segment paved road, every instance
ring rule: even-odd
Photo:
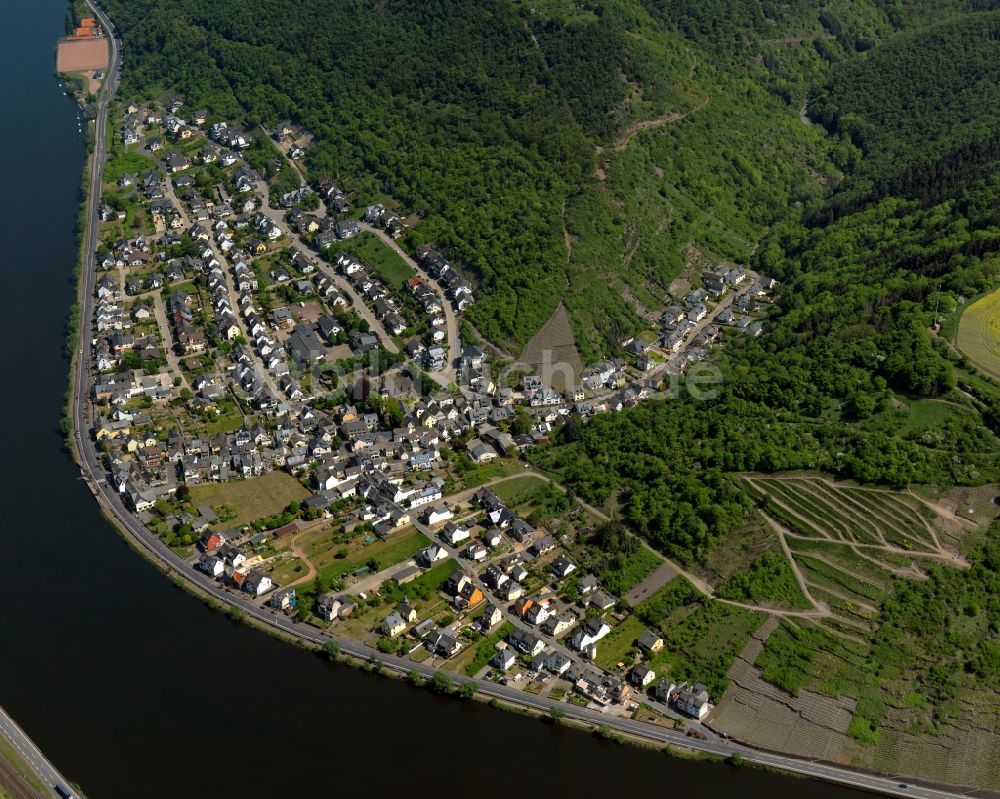
[[[351,299],[353,308],[361,318],[365,320],[389,352],[396,353],[400,350],[394,340],[371,309],[348,281],[325,261],[317,260],[317,268],[334,282],[345,295]],[[277,225],[288,238],[292,244],[306,253],[314,248],[289,226],[285,218],[285,209],[274,209],[270,204],[269,188],[266,180],[257,183],[257,191],[263,196],[261,211],[267,214]]]
[[[355,641],[325,635],[297,623],[294,618],[272,613],[258,606],[247,596],[223,587],[206,575],[193,569],[189,563],[170,549],[125,507],[120,496],[105,480],[93,442],[82,431],[89,431],[87,420],[87,380],[90,355],[86,344],[93,314],[97,233],[96,212],[99,202],[106,151],[107,107],[117,88],[118,42],[113,36],[109,79],[99,100],[87,217],[86,248],[81,302],[82,318],[80,332],[81,347],[77,363],[74,408],[75,433],[81,467],[99,502],[113,514],[135,544],[170,573],[174,573],[214,599],[237,608],[257,621],[281,632],[321,646],[332,640],[336,642],[342,653],[367,661],[375,661],[400,674],[416,672],[426,678],[433,677],[435,669],[395,656],[386,655]],[[914,786],[903,786],[895,780],[795,758],[758,751],[730,742],[703,741],[645,722],[605,716],[599,712],[531,695],[517,689],[484,681],[475,681],[481,695],[543,712],[557,706],[567,718],[590,724],[603,724],[619,732],[659,743],[685,747],[725,757],[737,753],[745,760],[824,780],[890,795],[928,799],[959,799],[961,794]],[[108,30],[114,30],[106,16],[92,0],[86,0]]]
[[[361,220],[360,227],[378,236],[384,244],[396,253],[419,277],[423,278],[436,293],[440,299],[445,317],[448,342],[448,367],[431,375],[438,381],[446,385],[456,382],[457,366],[460,355],[459,346],[459,332],[457,318],[453,305],[445,295],[439,283],[430,277],[414,259],[403,250],[395,240],[383,230]]]
[[[0,707],[0,733],[13,747],[25,762],[48,788],[47,795],[57,796],[53,786],[60,784],[68,787],[72,784],[55,768],[30,738],[7,713],[4,709]]]
[[[181,378],[181,387],[192,390],[185,374],[180,365],[180,360],[176,352],[174,343],[161,291],[152,292],[154,300],[154,317],[158,326],[163,346],[165,359],[170,369]]]
[[[253,343],[253,337],[249,336],[246,326],[246,321],[240,312],[237,302],[238,293],[235,288],[232,265],[220,250],[213,238],[204,243],[209,247],[222,270],[229,302],[242,336],[249,343],[248,350],[252,355],[256,369],[263,383],[276,399],[280,399],[283,394]],[[186,231],[190,229],[192,222],[175,192],[171,176],[161,172],[164,176],[164,195],[177,210]]]

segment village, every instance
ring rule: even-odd
[[[654,668],[665,643],[655,630],[644,629],[609,664],[601,645],[631,617],[629,603],[611,594],[595,575],[588,535],[606,519],[572,499],[524,459],[569,417],[621,411],[655,395],[666,380],[702,360],[728,335],[760,335],[776,283],[739,265],[714,264],[700,275],[702,285],[667,303],[657,328],[622,343],[622,352],[561,382],[511,366],[487,343],[474,340],[461,316],[475,301],[476,283],[430,243],[402,249],[415,235],[388,198],[361,206],[329,176],[306,182],[302,168],[310,136],[290,122],[248,131],[177,100],[118,109],[117,136],[105,173],[94,319],[88,413],[107,479],[139,519],[195,567],[273,612],[458,676],[489,679],[552,698],[682,727],[707,717],[714,697],[698,679],[676,680]]]

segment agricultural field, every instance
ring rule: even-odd
[[[208,505],[214,508],[226,506],[234,509],[235,515],[231,521],[235,527],[279,513],[293,502],[298,502],[309,496],[310,492],[286,472],[273,471],[252,479],[232,481],[215,484],[196,485],[191,488],[191,503],[195,506]]]
[[[904,492],[860,487],[806,474],[774,476],[746,475],[743,479],[777,537],[800,586],[814,610],[771,617],[756,633],[727,671],[729,686],[713,715],[713,726],[749,744],[931,780],[945,776],[949,784],[1000,788],[1000,704],[990,652],[996,650],[987,598],[996,594],[996,575],[983,565],[997,547],[982,525],[996,516],[996,486],[948,491],[927,487]]]
[[[968,306],[962,315],[958,330],[956,343],[959,350],[963,353],[980,369],[995,378],[1000,379],[1000,288]]]
[[[914,493],[900,492],[846,485],[813,475],[746,476],[743,481],[762,507],[761,512],[780,542],[786,561],[813,617],[822,620],[826,628],[842,637],[859,642],[866,641],[883,600],[897,578],[924,579],[928,563],[963,569],[968,565],[957,549],[961,540],[976,525],[960,519],[941,506]],[[790,587],[786,574],[777,584]]]
[[[549,319],[526,345],[521,355],[521,361],[531,366],[557,391],[561,391],[570,386],[576,385],[583,370],[583,364],[576,345],[568,314],[564,305],[560,304]]]
[[[711,717],[714,728],[725,732],[736,739],[767,748],[794,753],[802,757],[819,758],[835,762],[841,759],[850,742],[847,735],[856,705],[856,699],[804,688],[802,684],[796,684],[796,694],[791,694],[762,676],[760,665],[762,652],[785,629],[793,631],[801,628],[787,621],[782,624],[773,615],[756,630],[727,672],[729,686]],[[777,658],[783,664],[792,656],[783,650]]]

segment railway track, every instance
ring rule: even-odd
[[[23,774],[13,767],[8,760],[0,755],[0,786],[5,787],[14,795],[15,799],[45,799],[27,780]]]

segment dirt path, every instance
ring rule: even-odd
[[[871,586],[881,591],[887,591],[889,586],[868,575],[864,575],[827,557],[823,553],[812,552],[799,554],[803,557],[819,562],[823,563],[831,568],[843,573],[856,580]]]
[[[979,526],[976,522],[957,515],[956,513],[942,504],[936,503],[915,493],[912,488],[908,488],[906,493],[930,509],[941,517],[951,522],[974,529]]]
[[[620,151],[626,149],[629,143],[634,136],[641,132],[683,120],[692,114],[705,108],[710,102],[710,95],[706,95],[699,104],[685,112],[670,112],[656,118],[633,123],[627,127],[625,131],[613,144],[613,149]]]
[[[299,548],[297,540],[303,533],[298,533],[292,540],[289,550],[292,555],[298,558],[306,564],[308,569],[306,574],[289,583],[284,587],[291,587],[311,581],[317,574],[317,570],[301,548]]]
[[[837,491],[821,480],[812,480],[808,478],[802,478],[795,481],[795,485],[817,503],[831,507],[835,514],[841,515],[865,528],[869,529],[877,541],[883,546],[888,544],[883,535],[880,528],[871,520],[858,512],[856,508],[839,496]],[[840,525],[850,539],[856,543],[864,543],[857,541],[850,529],[850,524],[844,523]]]
[[[699,592],[715,601],[736,607],[780,617],[791,617],[815,619],[821,619],[830,615],[830,611],[821,609],[814,603],[815,610],[791,610],[771,608],[715,597],[713,587],[701,578],[685,570],[656,550],[641,537],[637,537],[643,547],[654,554],[679,575],[685,579]],[[525,474],[534,476],[556,486],[560,491],[567,492],[563,486],[546,475],[533,469],[526,469]],[[576,498],[577,502],[586,510],[605,522],[612,521],[606,514]]]
[[[808,583],[816,590],[828,594],[865,610],[873,614],[877,613],[877,609],[873,606],[865,602],[858,600],[857,597],[852,597],[830,587],[813,583]]]
[[[826,531],[822,529],[813,522],[804,518],[798,513],[788,506],[786,502],[770,493],[763,488],[754,480],[747,476],[743,478],[760,492],[765,494],[769,500],[773,502],[788,514],[798,519],[805,525],[815,531],[817,535],[813,537],[803,536],[797,536],[809,540],[821,540],[835,542],[840,540],[834,538]]]
[[[937,560],[953,565],[963,567],[967,565],[963,560],[947,553],[925,551],[909,550],[891,545],[870,544],[831,540],[821,542],[843,546],[855,551],[860,556],[865,556],[859,550],[871,549],[889,554],[913,558],[921,558]],[[793,539],[813,543],[818,542],[816,538],[795,533],[787,530],[786,537]],[[882,567],[892,571],[892,566],[880,563]],[[807,557],[809,552],[803,552]]]
[[[561,206],[560,218],[561,220],[563,231],[564,241],[567,253],[567,263],[572,259],[573,247],[572,238],[566,226],[565,211],[566,213],[566,200],[564,199]]]
[[[705,108],[712,98],[707,93],[699,104],[685,112],[670,112],[653,119],[643,120],[630,124],[620,136],[612,143],[611,148],[616,151],[624,151],[634,136],[642,132],[678,122],[683,120],[692,114]],[[606,168],[599,163],[594,174],[603,182],[606,178]],[[601,146],[596,146],[595,151],[599,161],[606,149]]]
[[[909,507],[900,498],[885,490],[851,485],[852,489],[881,497],[901,512],[909,511],[926,529],[931,539],[931,543],[944,560],[953,563],[966,563],[960,558],[956,558],[947,552],[947,548],[942,545],[937,532],[931,522],[914,508]],[[904,493],[924,505],[941,518],[965,527],[977,528],[975,523],[957,516],[948,508],[919,496],[909,487]],[[774,476],[767,479],[778,480],[788,482],[808,480],[823,485],[829,494],[836,494],[839,487],[837,482],[829,478],[819,476],[808,478],[792,476]],[[897,533],[922,547],[927,546],[928,542],[917,538],[907,532],[896,518],[883,522]],[[912,551],[895,549],[885,542],[886,551],[896,550],[906,554],[916,554]],[[931,554],[924,552],[925,557],[935,557]],[[880,533],[880,539],[884,541],[884,536]]]
[[[807,580],[798,565],[787,543],[785,536],[789,531],[776,520],[761,511],[761,514],[777,535],[780,545],[803,595],[817,611],[830,615],[831,611],[827,604],[818,602],[809,591]]]

